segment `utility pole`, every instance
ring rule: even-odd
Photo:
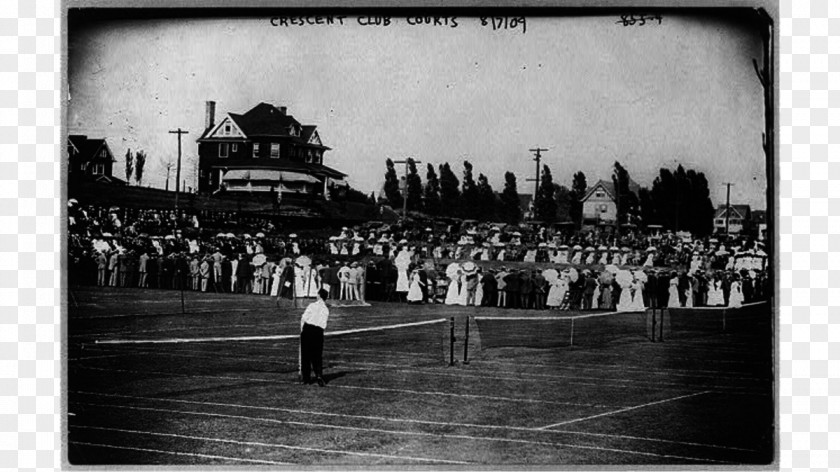
[[[408,181],[407,179],[408,175],[408,167],[409,163],[417,164],[422,162],[411,158],[403,160],[393,161],[394,164],[404,164],[404,180],[403,203],[403,209],[402,213],[403,221],[405,221],[407,214]]]
[[[725,217],[725,235],[728,239],[729,233],[729,228],[730,206],[730,189],[733,184],[729,182],[724,182],[726,183],[722,184],[727,186],[726,207],[725,212],[726,210]]]
[[[535,181],[535,188],[533,202],[532,204],[533,208],[533,212],[532,219],[536,218],[536,206],[537,196],[539,188],[540,182],[540,174],[541,152],[550,150],[547,148],[538,148],[529,149],[529,151],[534,153],[534,160],[536,163],[536,179],[526,179],[526,181]]]
[[[172,134],[177,134],[178,140],[178,156],[176,172],[176,186],[175,207],[176,211],[178,209],[180,188],[181,181],[180,177],[181,171],[181,135],[189,133],[186,131],[179,128],[176,130],[170,130],[169,133]]]

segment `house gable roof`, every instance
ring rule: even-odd
[[[285,113],[273,105],[262,102],[243,114],[228,113],[225,119],[217,125],[204,131],[197,141],[211,140],[252,139],[263,137],[280,138],[313,148],[330,150],[330,148],[323,145],[314,125],[303,125],[292,116]],[[217,131],[223,122],[228,119],[234,124],[242,136],[215,136]],[[289,129],[294,126],[300,130],[298,135],[291,134]]]
[[[75,160],[89,161],[104,160],[99,157],[99,151],[104,147],[107,152],[107,160],[112,161],[114,160],[113,155],[104,138],[100,139],[88,139],[87,136],[81,135],[69,135],[68,139],[70,143],[79,153],[72,157]]]
[[[582,202],[588,200],[595,191],[600,187],[606,192],[610,199],[614,201],[616,200],[615,196],[616,194],[613,182],[601,179],[589,188],[581,199]],[[631,192],[638,194],[640,187],[636,182],[629,178],[628,187]]]
[[[750,205],[729,205],[732,211],[730,214],[730,218],[735,217],[743,219],[749,218],[750,212]],[[726,205],[720,205],[716,211],[715,218],[726,218]]]

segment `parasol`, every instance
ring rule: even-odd
[[[225,233],[218,233],[216,236],[216,238],[223,238],[225,237]]]
[[[451,279],[455,279],[458,275],[458,273],[460,270],[460,265],[456,262],[451,262],[447,267],[446,272],[446,276]]]
[[[164,238],[164,239],[169,240],[173,240],[176,238],[172,235],[166,235]]]
[[[559,273],[554,269],[547,269],[542,272],[542,276],[551,284],[555,283],[559,276]]]
[[[605,266],[605,271],[610,273],[614,275],[615,274],[619,271],[618,267],[616,265],[610,264]]]
[[[569,280],[573,283],[577,281],[579,277],[579,275],[578,271],[574,268],[569,268],[568,271],[569,276]]]
[[[607,249],[607,247],[603,245],[600,245],[598,248],[599,251],[606,251]]]
[[[475,273],[477,269],[476,265],[472,261],[468,261],[464,263],[463,263],[461,267],[464,273],[469,275]]]
[[[289,238],[295,238],[298,236],[294,233],[293,233],[289,235]]]
[[[311,260],[308,256],[303,255],[298,257],[295,261],[295,264],[303,268],[305,268],[311,266],[312,261]],[[258,256],[260,255],[256,256],[255,255],[255,260]]]
[[[255,255],[252,260],[252,262],[255,266],[259,266],[265,263],[266,261],[266,257],[264,254],[260,253],[260,254]]]
[[[581,251],[582,249],[583,248],[579,245],[575,245],[572,249],[576,251]]]
[[[250,239],[251,237],[251,235],[247,233],[245,233],[242,235],[243,239]]]
[[[620,270],[615,274],[615,278],[618,284],[623,288],[625,288],[632,284],[633,279],[633,275],[630,271],[626,270]]]
[[[658,250],[654,247],[652,246],[646,249],[647,252],[655,252]]]
[[[599,283],[603,286],[612,284],[613,280],[613,274],[608,271],[605,271],[600,274],[599,279]]]
[[[225,236],[228,238],[235,238],[235,235],[232,233],[227,233]]]
[[[257,238],[264,238],[265,236],[265,234],[261,232],[258,232],[256,235]]]
[[[585,248],[584,251],[589,252],[591,252],[595,250],[592,246],[589,246]]]
[[[625,246],[621,248],[621,251],[625,252],[629,252],[632,250],[629,247]]]
[[[642,283],[646,283],[648,279],[646,273],[642,271],[638,270],[633,273],[634,277]]]

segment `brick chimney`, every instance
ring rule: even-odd
[[[216,105],[215,101],[206,101],[205,129],[209,129],[215,125],[215,105]]]
[[[280,113],[282,116],[286,116],[287,112],[287,107],[285,106],[281,106],[280,108],[279,106]]]

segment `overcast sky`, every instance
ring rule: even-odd
[[[177,156],[177,138],[167,131],[181,127],[189,131],[184,140],[184,181],[194,187],[197,139],[204,127],[205,100],[216,100],[216,123],[226,112],[243,113],[262,101],[285,107],[303,124],[316,124],[324,144],[334,149],[325,155],[325,164],[347,173],[351,186],[367,192],[382,188],[385,158],[415,157],[423,162],[421,176],[425,182],[425,164],[448,161],[460,178],[465,158],[500,192],[507,169],[516,173],[520,192],[533,192],[534,163],[528,148],[549,148],[543,155],[557,182],[570,187],[573,172],[584,171],[589,183],[610,178],[612,163],[618,159],[641,186],[650,186],[660,167],[674,168],[678,162],[708,175],[714,205],[725,203],[726,181],[734,182],[731,201],[765,209],[766,169],[760,140],[763,129],[763,95],[751,61],[762,57],[760,37],[755,32],[732,23],[684,16],[665,16],[661,24],[621,27],[614,16],[527,18],[527,31],[490,31],[476,18],[458,18],[458,27],[407,25],[404,18],[394,18],[388,27],[360,26],[352,16],[341,26],[273,27],[267,17],[244,19],[194,19],[113,21],[70,31],[68,132],[106,138],[118,161],[113,173],[123,179],[125,149],[145,150],[150,157],[144,181],[163,188],[166,175],[162,163]]]

